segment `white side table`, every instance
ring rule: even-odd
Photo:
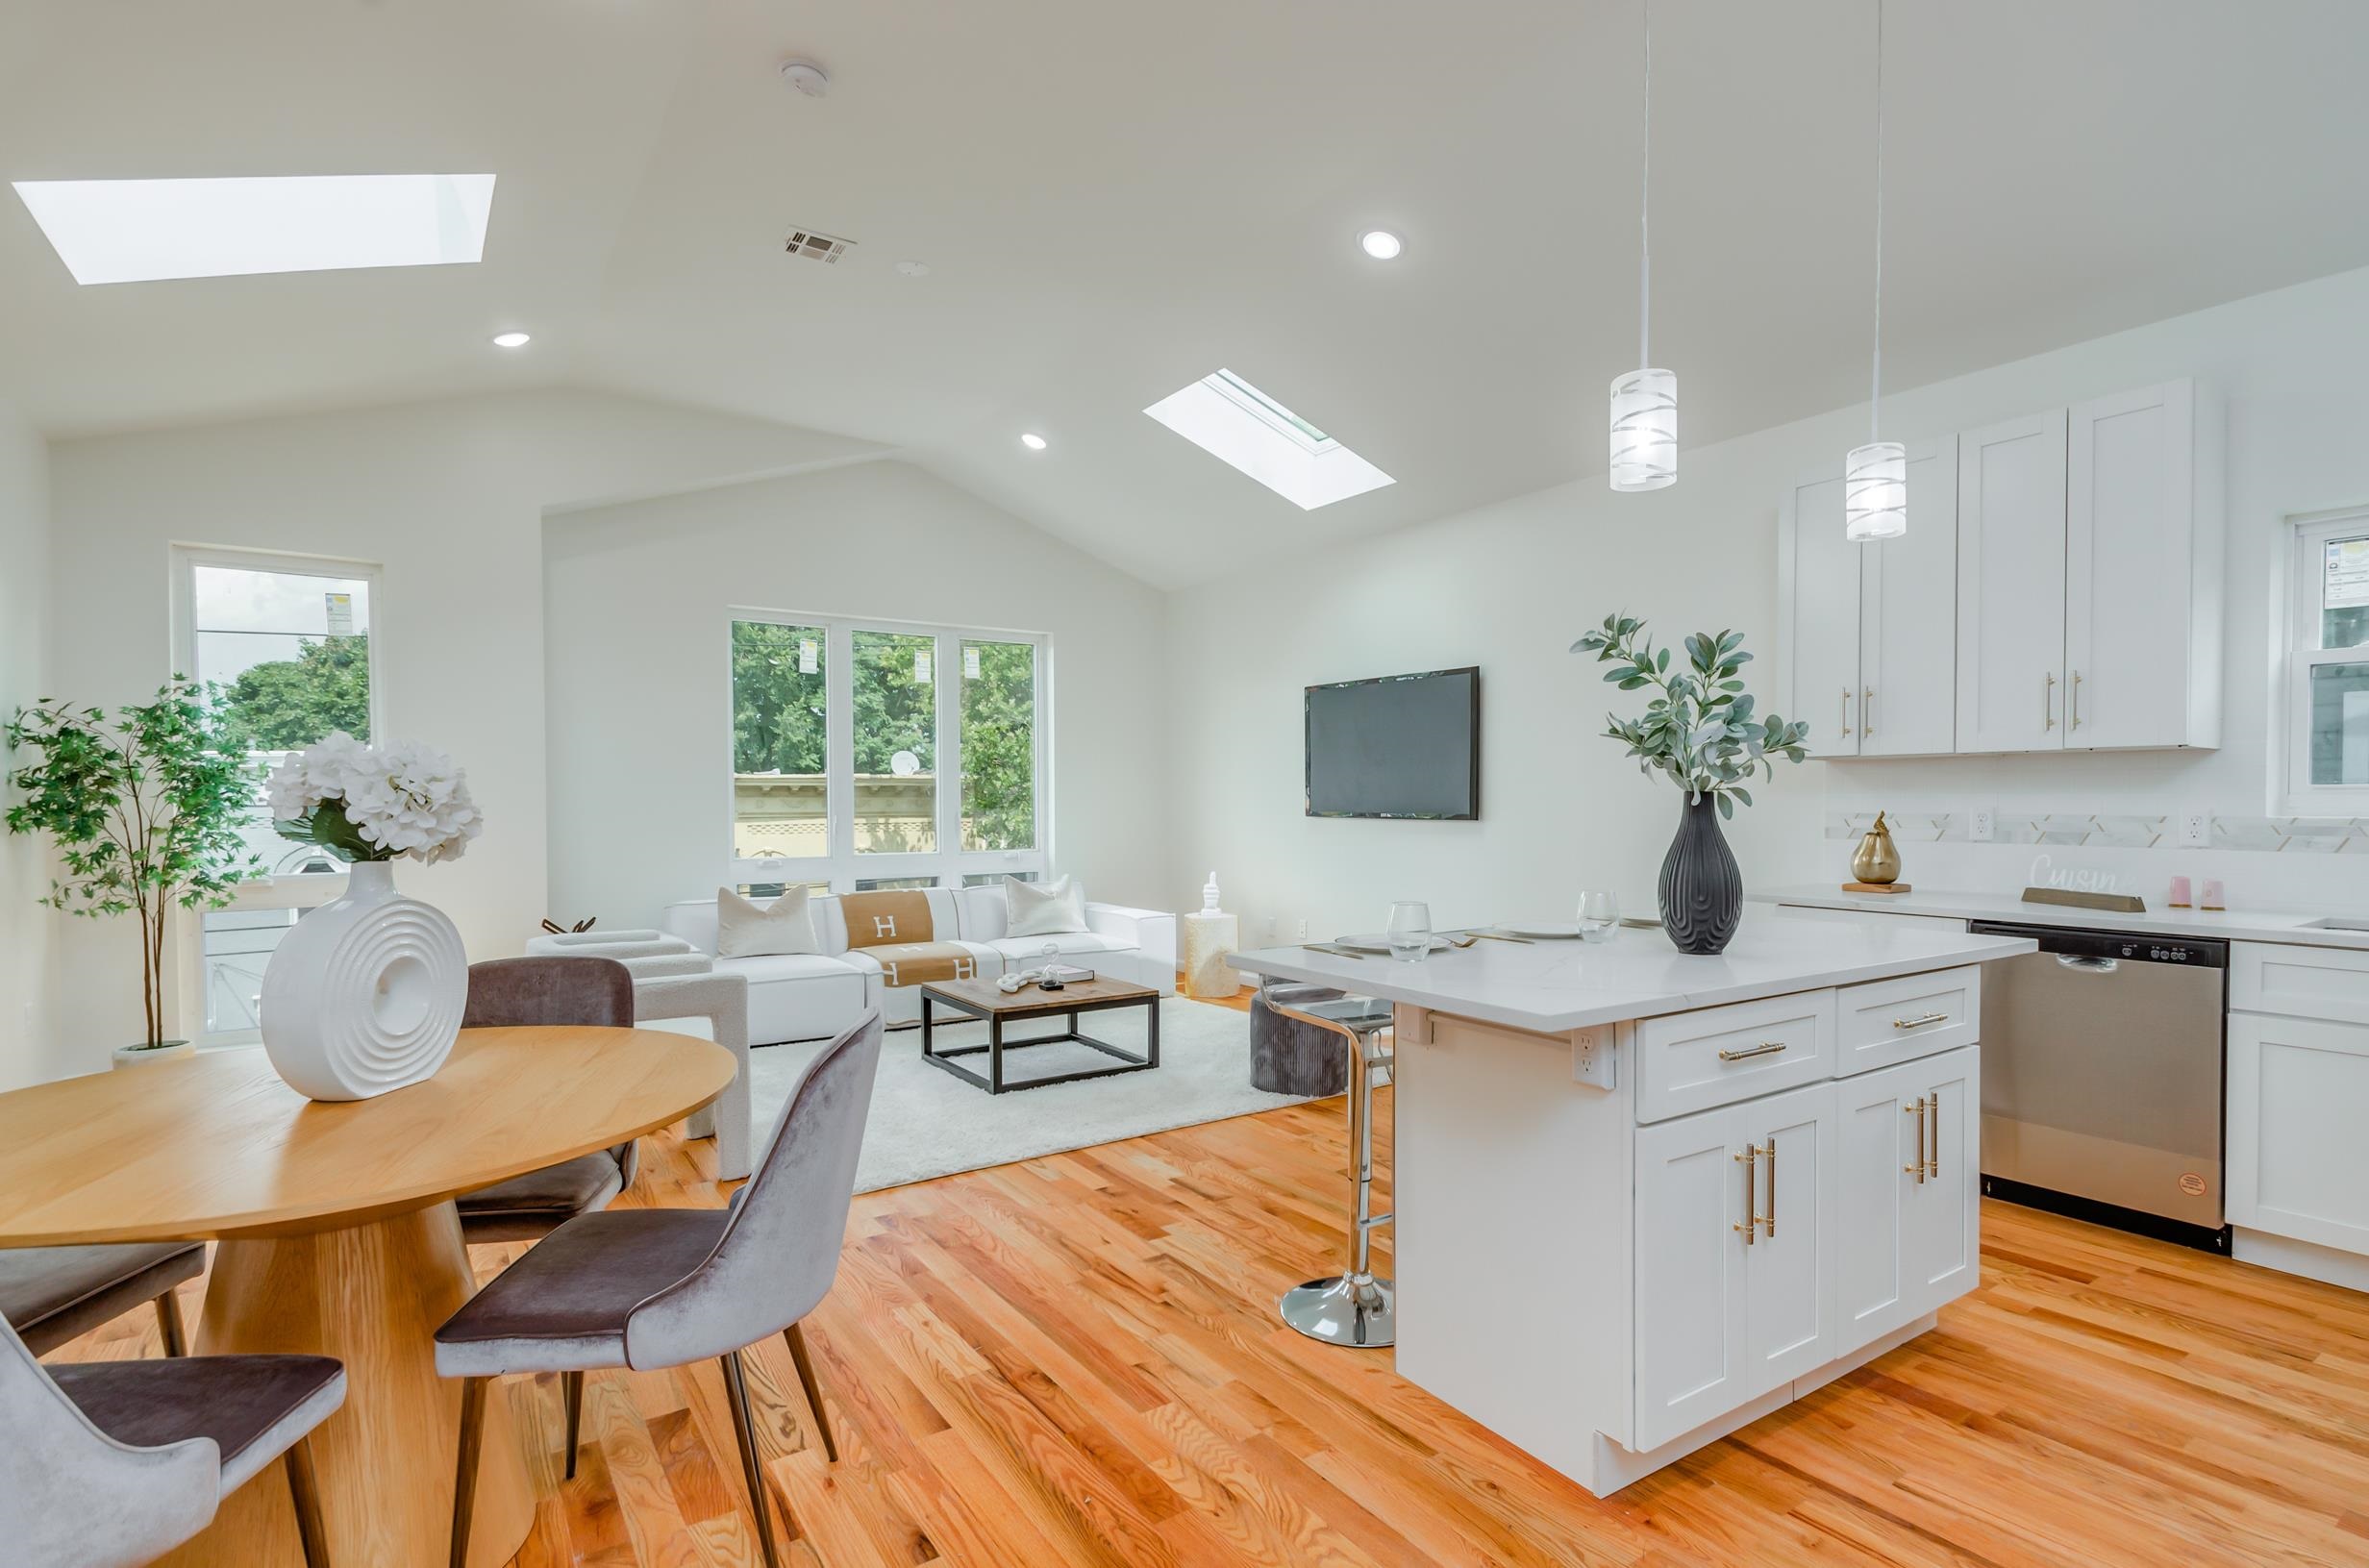
[[[1240,975],[1225,962],[1226,956],[1239,948],[1238,917],[1225,912],[1193,911],[1183,915],[1183,954],[1186,994],[1195,997],[1234,997],[1240,988]]]

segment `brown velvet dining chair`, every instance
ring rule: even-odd
[[[0,1560],[50,1568],[137,1568],[195,1535],[212,1521],[221,1502],[277,1458],[285,1465],[307,1568],[330,1568],[307,1438],[345,1399],[346,1378],[339,1361],[323,1356],[262,1355],[70,1363],[44,1367],[13,1330],[0,1323]]]
[[[488,1381],[507,1374],[562,1373],[570,1381],[568,1446],[572,1474],[582,1375],[591,1369],[662,1370],[711,1357],[720,1359],[761,1545],[768,1568],[780,1564],[740,1356],[745,1348],[777,1333],[785,1335],[828,1458],[838,1456],[799,1325],[826,1296],[835,1277],[881,1047],[882,1020],[877,1011],[833,1042],[809,1065],[764,1144],[750,1181],[723,1209],[634,1208],[584,1215],[559,1228],[482,1289],[435,1333],[437,1371],[464,1381],[450,1561],[464,1564]]]
[[[540,956],[482,961],[469,966],[463,1028],[555,1026],[632,1028],[636,1021],[633,977],[624,965],[611,958],[578,956]],[[522,1175],[459,1197],[456,1204],[466,1244],[538,1240],[577,1216],[602,1209],[634,1182],[637,1168],[637,1144],[629,1142]]]
[[[195,1242],[12,1248],[0,1250],[0,1320],[10,1324],[35,1356],[44,1356],[81,1334],[153,1302],[165,1356],[178,1356],[187,1354],[184,1327],[172,1294],[177,1286],[203,1273],[205,1245]]]

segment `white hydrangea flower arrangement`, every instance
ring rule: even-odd
[[[279,832],[287,838],[319,845],[351,861],[373,862],[407,857],[428,864],[459,858],[483,828],[483,819],[467,788],[464,773],[445,754],[415,742],[400,741],[370,747],[341,731],[285,759],[271,771],[266,783],[268,806]]]

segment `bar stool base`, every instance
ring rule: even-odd
[[[1385,1348],[1394,1345],[1395,1289],[1391,1280],[1369,1276],[1358,1281],[1337,1277],[1309,1282],[1285,1292],[1278,1306],[1283,1320],[1292,1329],[1320,1341],[1360,1348]]]

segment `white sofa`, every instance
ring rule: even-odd
[[[749,1033],[753,1045],[833,1037],[876,1008],[892,1028],[918,1022],[918,987],[889,985],[879,959],[850,946],[838,896],[817,894],[811,902],[819,954],[714,959],[716,971],[745,975],[749,983]],[[1047,947],[1081,967],[1175,994],[1177,922],[1170,913],[1098,904],[1086,905],[1087,933],[1011,938],[1007,933],[1007,905],[1001,884],[927,892],[937,941],[959,945],[975,959],[980,979],[1041,965]],[[661,912],[660,927],[711,956],[718,946],[715,902],[711,898],[669,905]]]

